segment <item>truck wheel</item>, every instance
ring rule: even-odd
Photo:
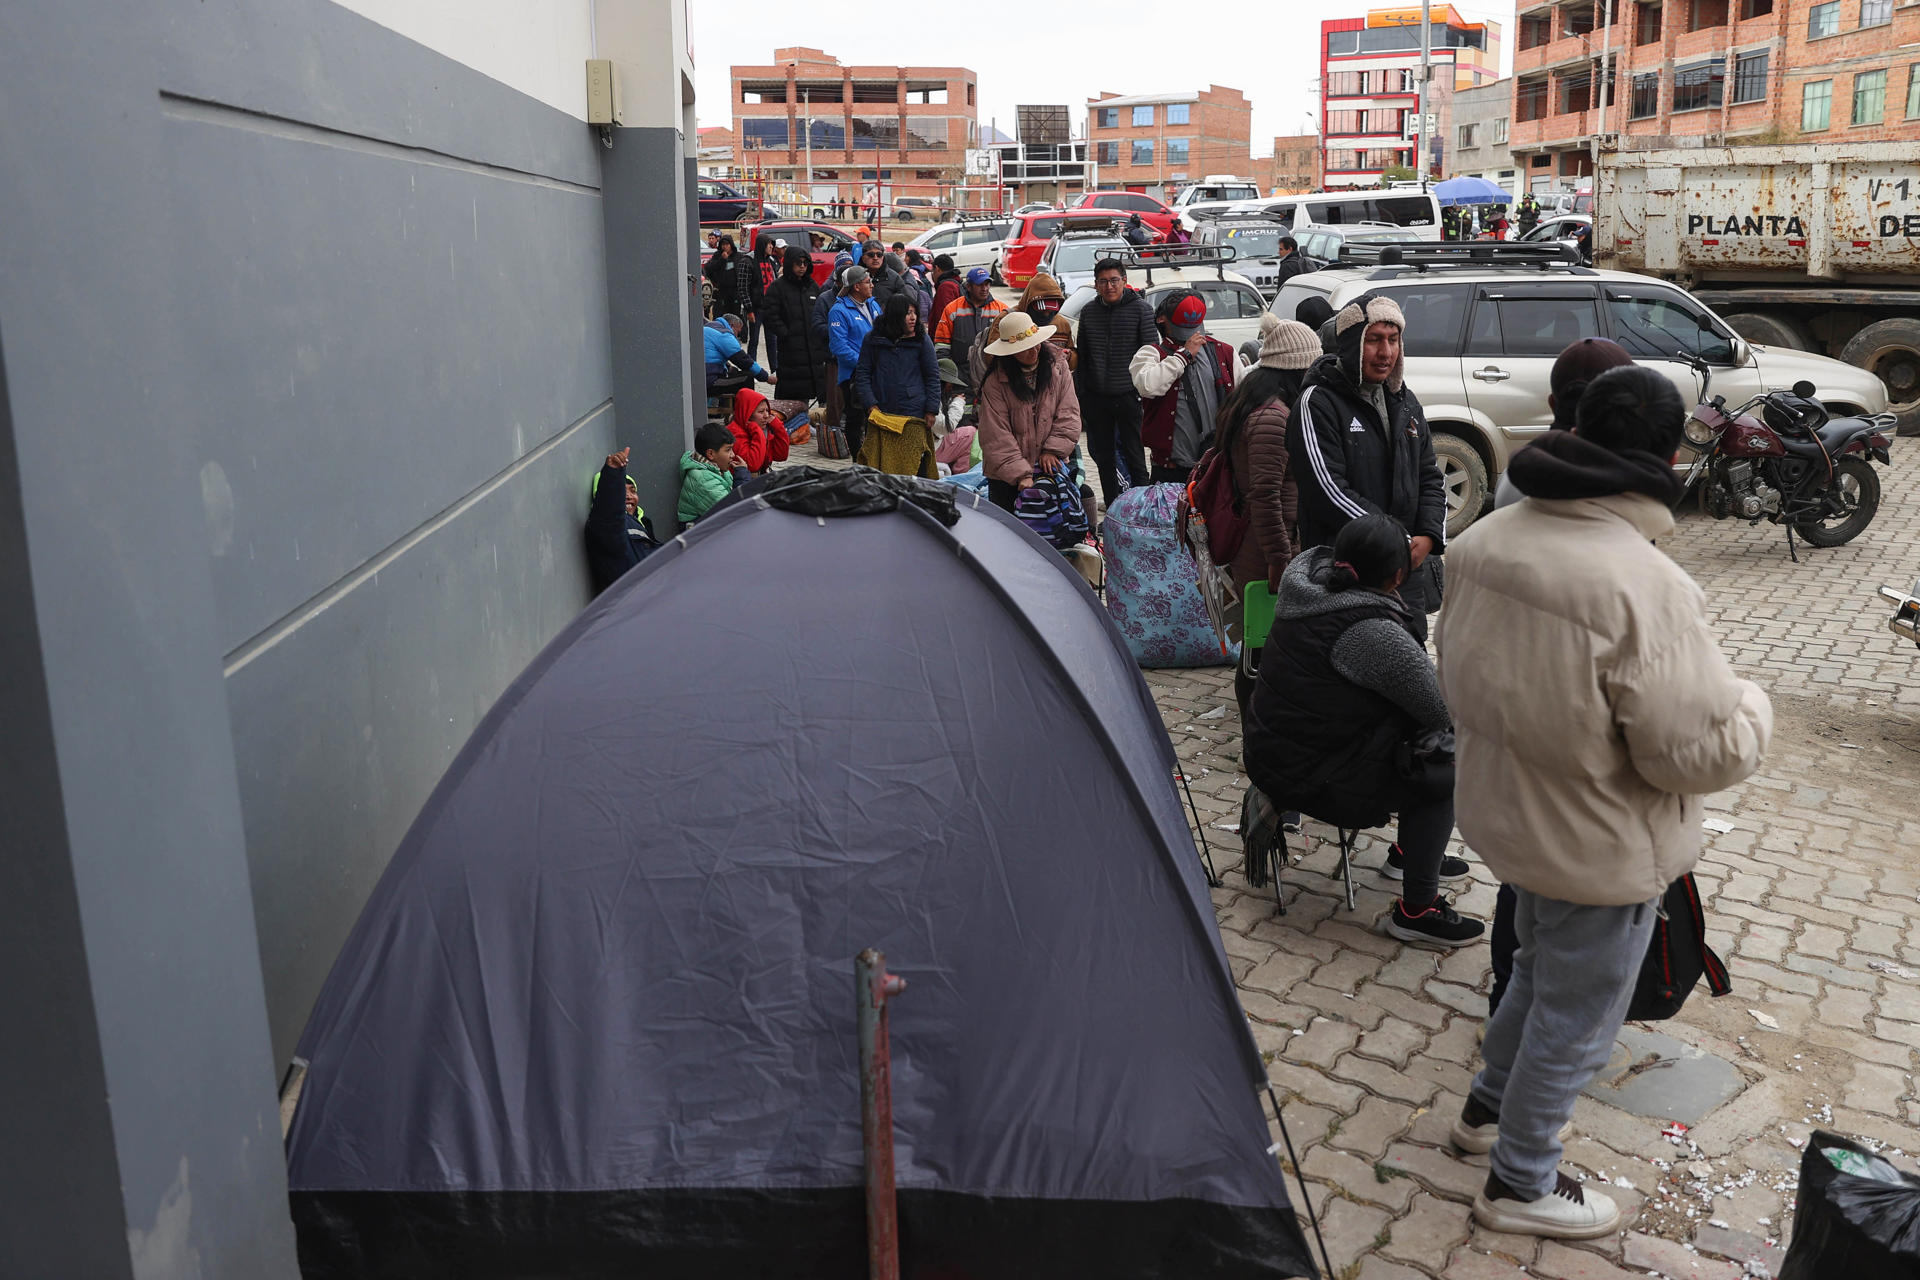
[[[1812,336],[1798,322],[1783,314],[1766,312],[1743,312],[1724,317],[1727,325],[1744,338],[1753,343],[1804,351],[1816,351]]]
[[[1447,531],[1449,539],[1464,531],[1483,513],[1491,496],[1487,465],[1471,444],[1452,434],[1435,431],[1432,437],[1434,452],[1445,484],[1448,508]]]
[[[1886,386],[1890,402],[1889,409],[1897,418],[1899,436],[1920,436],[1920,317],[1894,317],[1871,324],[1860,330],[1843,348],[1841,359],[1876,374]]]

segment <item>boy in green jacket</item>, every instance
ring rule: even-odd
[[[735,482],[734,436],[724,424],[707,423],[696,431],[693,448],[680,459],[681,487],[677,515],[682,524],[689,524],[704,516],[714,505],[731,492]]]

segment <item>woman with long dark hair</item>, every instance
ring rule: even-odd
[[[941,407],[938,364],[930,336],[921,328],[913,297],[901,291],[886,299],[880,318],[864,340],[854,376],[855,403],[867,410],[867,428],[856,458],[861,463],[889,473],[939,478],[933,455],[932,424]]]
[[[1056,331],[1051,324],[1041,325],[1025,312],[1014,311],[1000,318],[997,339],[984,348],[990,361],[981,386],[978,433],[990,501],[1012,512],[1019,491],[1034,484],[1036,474],[1055,475],[1076,452],[1081,432],[1080,407],[1065,354],[1050,340]]]
[[[1390,515],[1373,512],[1344,525],[1332,547],[1314,547],[1296,556],[1284,572],[1274,620],[1246,717],[1243,757],[1248,776],[1273,803],[1341,827],[1378,827],[1391,812],[1399,814],[1398,866],[1404,886],[1386,924],[1387,933],[1401,939],[1455,948],[1480,938],[1484,924],[1460,916],[1439,892],[1440,881],[1468,874],[1464,861],[1443,856],[1453,829],[1451,718],[1425,647],[1426,614],[1402,600],[1398,591],[1411,571],[1411,547],[1405,528]]]

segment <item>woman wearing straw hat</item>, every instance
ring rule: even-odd
[[[1056,331],[1051,324],[1041,325],[1026,313],[1015,311],[1000,318],[997,340],[984,348],[991,361],[979,395],[979,435],[990,500],[1012,512],[1018,492],[1034,483],[1036,472],[1052,476],[1075,454],[1081,434],[1080,408],[1065,356],[1050,340]]]

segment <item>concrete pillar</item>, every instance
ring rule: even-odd
[[[630,470],[657,531],[664,536],[677,529],[678,458],[705,417],[705,374],[701,341],[700,272],[693,69],[685,7],[648,0],[600,0],[594,10],[596,55],[613,60],[621,88],[625,125],[612,130],[612,147],[602,153],[604,219],[617,439],[635,451]],[[685,305],[669,311],[659,305],[666,291],[681,291]]]
[[[198,474],[179,424],[192,402],[175,358],[183,324],[167,293],[168,188],[154,63],[162,20],[148,6],[69,0],[59,5],[10,5],[0,24],[0,117],[10,123],[0,163],[0,461],[0,975],[0,1269],[10,1278],[289,1278],[295,1270],[265,1012]]]

